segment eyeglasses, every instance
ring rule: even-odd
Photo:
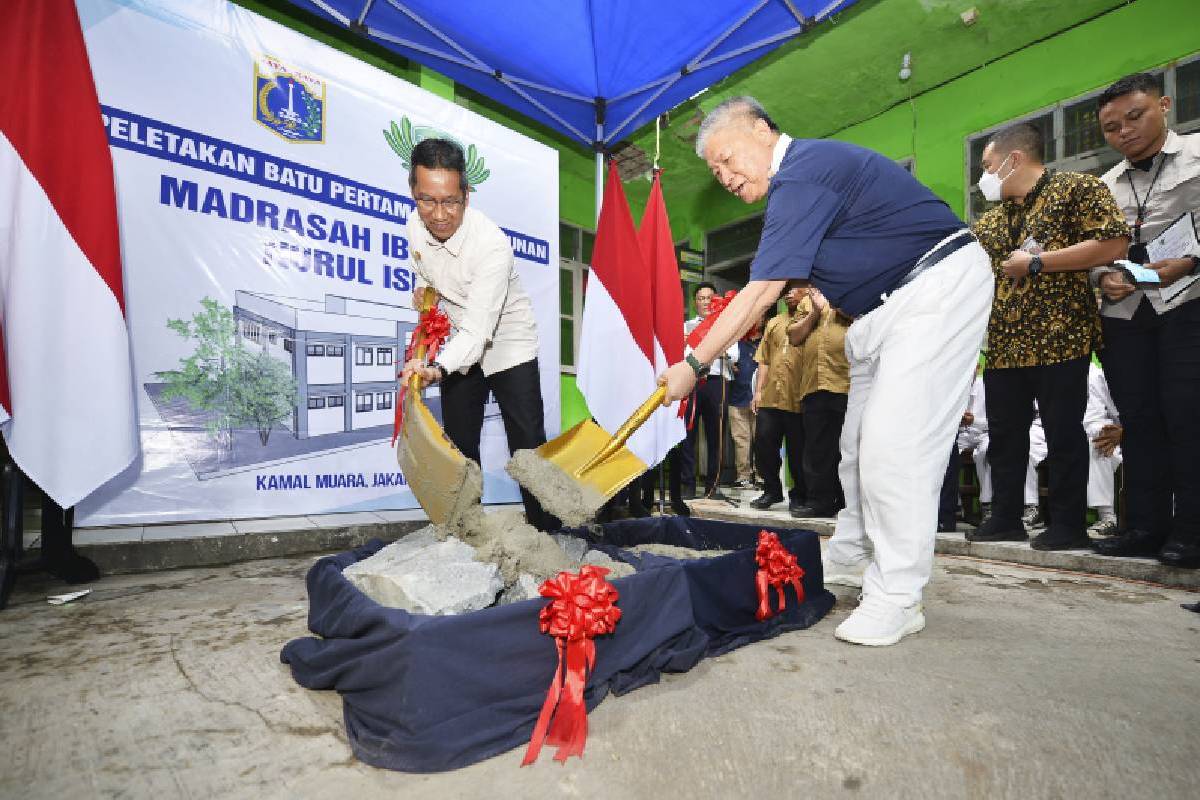
[[[428,197],[415,197],[415,202],[420,209],[425,212],[431,212],[440,206],[447,214],[455,214],[461,210],[465,204],[464,198],[448,198],[440,200]]]

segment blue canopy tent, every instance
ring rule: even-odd
[[[603,152],[650,120],[805,31],[855,0],[705,0],[701,2],[650,3],[634,0],[290,0],[294,4],[335,21],[596,150],[596,206],[598,212],[603,182]]]

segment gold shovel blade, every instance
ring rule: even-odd
[[[646,464],[625,447],[621,447],[608,456],[596,461],[596,456],[607,448],[614,437],[590,419],[584,421],[536,449],[537,454],[580,482],[591,487],[607,500],[648,469]]]
[[[479,504],[482,491],[482,480],[479,466],[464,456],[450,441],[418,392],[411,387],[405,394],[403,423],[397,456],[401,470],[414,496],[432,522],[441,525],[455,522],[469,508]]]

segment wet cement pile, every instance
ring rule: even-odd
[[[591,520],[606,501],[605,497],[592,487],[580,483],[552,463],[541,457],[534,450],[518,450],[505,467],[510,476],[535,496],[546,511],[559,518],[565,527],[577,527]]]

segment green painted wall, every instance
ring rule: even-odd
[[[966,138],[973,133],[1107,85],[1126,74],[1157,67],[1200,50],[1200,4],[1194,0],[1142,0],[1007,57],[915,99],[912,106],[899,106],[873,119],[839,132],[835,137],[873,148],[892,158],[915,157],[916,175],[961,214],[964,210]]]
[[[997,2],[915,2],[911,0],[866,0],[832,26],[818,29],[813,39],[734,76],[699,101],[698,108],[709,108],[728,96],[749,92],[758,97],[792,135],[838,138],[867,146],[895,159],[915,157],[915,174],[958,212],[963,213],[965,141],[970,134],[1099,88],[1126,74],[1160,66],[1200,51],[1200,2],[1196,0],[1134,0],[1126,4],[1094,0],[1034,3],[1024,0]],[[746,206],[716,186],[680,134],[687,129],[685,112],[672,112],[670,150],[663,159],[668,171],[664,181],[676,236],[712,229],[761,211],[761,206]],[[895,79],[901,52],[913,52],[914,76],[910,86]],[[956,13],[973,5],[980,7],[982,18],[969,30],[957,22]],[[643,203],[646,192],[635,180],[629,190],[635,204]],[[635,142],[653,147],[653,131],[638,133]],[[851,67],[857,55],[869,69]],[[863,84],[869,72],[880,88]],[[805,98],[798,109],[797,92]]]

